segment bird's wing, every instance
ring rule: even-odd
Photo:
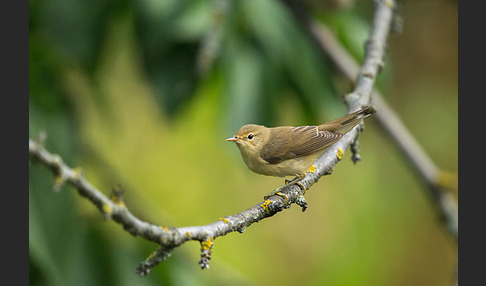
[[[317,126],[302,126],[300,127],[288,127],[290,132],[283,132],[283,137],[281,132],[271,132],[273,133],[268,143],[263,146],[261,153],[261,157],[270,164],[276,164],[288,159],[290,159],[309,154],[329,146],[339,140],[344,135],[323,130],[319,131]]]

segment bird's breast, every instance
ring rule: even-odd
[[[258,156],[245,156],[242,151],[242,156],[246,165],[247,165],[250,170],[256,173],[269,176],[283,177],[290,176],[296,176],[305,173],[307,169],[311,166],[314,161],[310,161],[303,157],[299,157],[291,159],[285,160],[277,164],[271,164],[267,162]]]

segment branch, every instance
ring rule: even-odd
[[[365,55],[363,63],[356,79],[356,83],[355,88],[352,93],[345,95],[344,99],[348,106],[348,114],[358,110],[363,106],[371,104],[371,95],[375,79],[382,67],[386,43],[392,21],[393,13],[393,1],[384,1],[375,1],[376,6],[373,24],[366,46]],[[356,155],[357,145],[357,139],[362,127],[358,126],[349,132],[338,142],[329,148],[315,163],[316,172],[312,174],[308,174],[305,179],[301,182],[307,188],[315,182],[322,176],[332,173],[334,167],[341,158],[344,152],[348,147],[352,147],[354,162],[360,158]]]
[[[428,186],[427,191],[432,200],[433,207],[437,210],[445,228],[454,240],[458,241],[458,225],[457,204],[456,200],[451,192],[447,192],[446,188],[451,186],[444,186],[443,178],[446,173],[438,168],[402,122],[396,113],[383,99],[379,91],[373,89],[372,96],[372,102],[378,111],[375,116],[379,124],[386,133],[395,143],[411,164],[414,169],[421,178],[425,181]],[[360,72],[359,67],[353,58],[339,42],[325,25],[314,21],[310,23],[309,28],[312,36],[316,39],[319,46],[329,57],[347,78],[354,82],[357,74]]]
[[[272,216],[296,203],[305,211],[307,204],[303,196],[304,190],[296,185],[289,186],[279,192],[286,194],[289,200],[287,204],[284,198],[275,195],[239,213],[222,218],[217,221],[207,225],[176,228],[156,225],[142,221],[129,212],[122,199],[122,187],[115,188],[110,198],[106,196],[87,181],[79,168],[73,169],[66,165],[60,156],[51,154],[42,146],[42,142],[29,139],[29,153],[35,161],[48,167],[56,175],[55,186],[59,186],[66,181],[78,190],[79,194],[89,199],[104,215],[106,219],[112,219],[133,235],[142,237],[159,244],[161,247],[140,264],[136,272],[142,276],[148,274],[151,268],[168,258],[172,250],[188,241],[199,241],[201,245],[201,259],[199,263],[202,268],[208,268],[214,239],[235,231],[241,232],[254,223]],[[358,77],[355,90],[346,96],[348,107],[350,113],[370,103],[372,87],[382,64],[386,41],[392,17],[392,1],[377,1],[373,26],[367,45],[365,59]],[[351,146],[354,153],[357,149],[357,138],[363,126],[357,126],[345,135],[342,139],[327,150],[315,163],[315,172],[307,174],[306,178],[300,182],[308,189],[322,176],[330,174],[346,149]]]
[[[284,199],[278,196],[274,196],[240,213],[222,218],[217,221],[207,225],[183,227],[178,228],[155,225],[141,220],[134,216],[123,203],[121,187],[115,187],[110,198],[106,196],[84,178],[82,171],[78,168],[72,168],[65,164],[60,156],[51,153],[45,149],[40,141],[29,138],[29,153],[33,160],[49,168],[55,174],[55,190],[60,189],[60,185],[66,182],[78,190],[79,194],[90,200],[100,211],[106,219],[112,219],[134,236],[140,236],[148,240],[159,244],[161,248],[154,253],[146,260],[142,262],[136,272],[142,276],[148,274],[150,268],[155,266],[170,256],[170,251],[188,241],[200,241],[202,256],[200,262],[201,268],[209,268],[208,262],[211,256],[212,242],[215,238],[236,231],[242,233],[248,226],[265,218],[270,217],[290,206],[284,204]],[[298,203],[301,190],[297,187],[289,193],[289,201]]]

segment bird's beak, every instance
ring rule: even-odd
[[[234,137],[227,138],[226,141],[233,141],[234,142],[239,140],[237,137],[233,136]]]

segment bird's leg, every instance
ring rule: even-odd
[[[268,194],[264,196],[264,199],[268,199],[269,197],[273,195],[277,195],[282,197],[286,199],[286,205],[289,201],[289,200],[288,196],[282,193],[279,191],[286,187],[294,184],[299,185],[304,191],[304,195],[306,191],[306,189],[304,185],[300,183],[301,180],[305,178],[306,174],[304,173],[303,175],[299,175],[294,178],[295,179],[289,180],[285,179],[285,185],[278,188]]]

